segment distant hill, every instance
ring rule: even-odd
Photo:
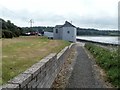
[[[116,30],[101,30],[95,29],[91,29],[79,28],[78,26],[77,31],[77,35],[80,36],[78,35],[83,35],[96,36],[96,35],[99,36],[97,35],[102,36],[118,36],[119,35],[120,37],[120,31]]]

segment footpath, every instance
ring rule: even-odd
[[[90,59],[92,58],[89,58],[87,53],[86,52],[84,48],[84,44],[77,43],[76,49],[77,51],[76,63],[74,65],[73,70],[69,79],[68,84],[66,87],[67,88],[105,88],[105,87],[104,83],[101,83],[100,80],[97,79],[95,75],[95,72],[92,66],[93,66],[93,60]]]

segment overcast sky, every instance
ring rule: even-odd
[[[58,24],[64,24],[64,23],[66,20],[70,22],[72,21],[72,24],[78,27],[90,28],[103,29],[118,29],[118,1],[120,0],[1,0],[0,3],[0,17],[4,19],[5,20],[11,20],[15,25],[23,27],[30,26],[29,21],[31,19],[35,20],[34,21],[33,26],[54,26]]]

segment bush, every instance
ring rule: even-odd
[[[96,63],[106,71],[108,80],[110,82],[115,86],[120,87],[120,81],[119,76],[120,78],[120,73],[118,73],[120,69],[120,65],[119,61],[120,63],[118,51],[119,50],[115,51],[111,51],[107,49],[101,47],[91,43],[89,43],[84,46],[92,53],[96,60]]]
[[[107,75],[107,77],[109,81],[110,82],[115,86],[117,86],[120,85],[120,80],[119,82],[120,78],[119,80],[120,74],[119,75],[119,70],[116,66],[116,68],[110,68],[110,70],[108,70]],[[113,82],[114,82],[114,83],[113,84]],[[119,86],[119,87],[120,87],[120,86]]]
[[[14,37],[19,37],[20,36],[20,32],[16,30],[15,32],[14,30]]]
[[[3,30],[2,33],[2,38],[13,38],[13,33],[12,32],[7,30]]]

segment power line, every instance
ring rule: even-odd
[[[29,24],[30,22],[30,26],[31,28],[33,23],[34,23],[33,19],[30,19]]]

